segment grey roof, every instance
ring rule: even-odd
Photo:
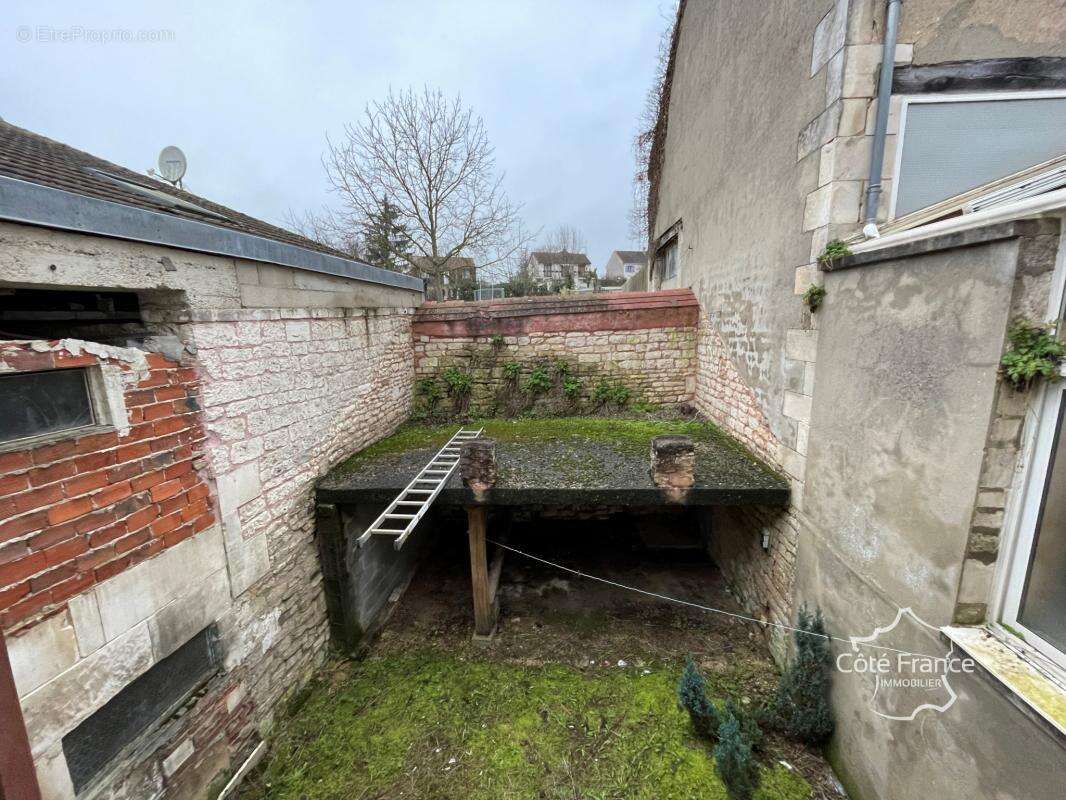
[[[330,247],[200,197],[40,135],[0,120],[0,218],[5,219],[257,260],[412,289],[421,289],[422,281],[360,262]],[[114,203],[130,210],[115,209]],[[139,215],[133,209],[149,213]],[[143,191],[123,184],[132,184]]]
[[[611,255],[617,255],[620,261],[624,263],[632,263],[647,264],[647,251],[641,251],[615,250]]]
[[[559,264],[584,266],[592,264],[585,253],[571,253],[567,251],[532,251],[531,257],[542,265]]]

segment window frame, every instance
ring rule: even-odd
[[[14,378],[19,376],[38,373],[74,370],[82,372],[84,379],[92,420],[90,424],[36,434],[11,440],[0,440],[0,453],[32,449],[43,445],[96,433],[115,429],[112,415],[114,411],[102,370],[99,365],[71,367],[56,367],[51,369],[18,371],[2,376]]]
[[[652,262],[652,279],[656,288],[661,288],[665,282],[679,279],[681,271],[681,247],[682,221],[679,219],[668,228],[658,237]],[[673,274],[668,276],[665,273],[665,252],[672,246],[676,249],[675,264],[675,270]]]
[[[887,221],[896,220],[897,199],[900,182],[899,178],[905,141],[907,113],[911,105],[999,101],[1066,98],[1066,90],[1052,89],[1011,92],[946,93],[899,95],[900,104],[895,153],[893,157],[893,166],[890,177],[891,187]],[[907,213],[912,214],[922,210],[921,208]]]
[[[1051,383],[1043,381],[1036,388],[1025,417],[1021,440],[1021,465],[1010,488],[1001,531],[999,553],[994,569],[993,585],[986,625],[1029,660],[1048,667],[1066,678],[1066,653],[1027,628],[1017,619],[1035,541],[1036,525],[1040,514],[1058,423],[1060,404],[1066,404],[1066,381]],[[1046,318],[1062,321],[1066,308],[1066,262],[1061,245],[1051,283]],[[1066,364],[1059,372],[1066,378]]]

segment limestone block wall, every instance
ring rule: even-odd
[[[9,584],[29,583],[29,593],[6,601],[7,644],[44,798],[70,800],[75,794],[62,738],[196,634],[209,627],[216,633],[217,671],[168,716],[152,722],[78,797],[195,797],[239,767],[268,732],[280,701],[301,687],[325,656],[328,630],[314,535],[313,482],[337,460],[392,432],[409,414],[413,377],[410,321],[420,293],[237,260],[4,224],[0,229],[0,285],[24,285],[124,289],[137,292],[148,340],[167,340],[167,358],[135,348],[118,348],[130,362],[128,387],[138,402],[114,406],[112,436],[139,438],[140,427],[154,431],[167,407],[174,414],[182,398],[154,394],[170,385],[153,378],[171,368],[183,383],[195,432],[176,442],[174,464],[191,464],[191,471],[168,474],[171,464],[147,465],[156,452],[129,451],[130,474],[114,477],[130,483],[131,496],[151,505],[161,520],[148,522],[150,553],[134,549],[80,572],[75,590],[62,581],[38,587],[49,604],[20,610],[17,604],[35,596],[36,571]],[[1,548],[51,534],[69,521],[36,506],[14,513],[0,498]],[[209,515],[193,516],[194,534],[180,540],[182,525],[169,530],[174,479],[191,506],[207,502]],[[3,488],[26,494],[18,477],[49,466],[3,454]],[[69,497],[62,477],[55,508],[112,490],[71,484]],[[92,453],[73,452],[76,481],[81,460],[132,446],[98,440]],[[43,511],[47,524],[15,534],[9,520]],[[130,528],[113,541],[144,535]],[[178,435],[161,429],[151,442]],[[117,562],[111,575],[92,571]],[[22,558],[28,554],[17,548],[0,552]],[[95,507],[74,521],[107,510]],[[91,342],[88,353],[107,349]]]
[[[490,415],[503,411],[509,397],[521,392],[532,370],[542,365],[552,372],[557,361],[567,362],[570,374],[581,382],[578,407],[589,405],[596,384],[603,378],[629,388],[632,400],[655,405],[673,405],[691,401],[695,387],[697,302],[689,290],[523,298],[499,301],[428,303],[417,311],[413,324],[416,378],[440,379],[446,369],[455,368],[470,375],[473,381],[469,412]],[[504,366],[510,363],[520,365],[518,377],[510,378]]]

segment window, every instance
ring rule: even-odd
[[[1060,665],[1066,667],[1066,561],[1066,436],[1063,429],[1066,407],[1062,382],[1045,386],[1026,484],[1022,490],[1020,515],[1011,550],[1000,619],[1011,632],[1016,632],[1029,645]]]
[[[212,624],[133,681],[62,739],[62,745],[75,792],[79,793],[103,773],[109,764],[141,736],[161,724],[186,701],[193,692],[217,671],[220,660],[216,642],[218,633]]]
[[[638,269],[638,265],[634,264],[625,264],[624,267],[624,274],[628,275],[632,275],[636,273]]]
[[[0,444],[25,440],[65,431],[79,429],[97,424],[97,416],[94,410],[87,369],[58,369],[0,376]]]
[[[656,272],[660,277],[660,283],[672,280],[677,276],[678,268],[677,239],[676,236],[660,248],[657,254],[655,263],[656,267]]]
[[[892,191],[891,217],[897,218],[1059,156],[1066,154],[1066,95],[1061,92],[1022,93],[904,98],[900,114],[900,138]]]

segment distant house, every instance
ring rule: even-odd
[[[605,269],[605,277],[609,279],[628,279],[634,275],[647,264],[647,254],[643,251],[624,251],[614,250],[607,262]]]
[[[575,284],[583,284],[587,283],[593,270],[589,259],[585,253],[573,253],[565,251],[535,251],[530,254],[527,264],[528,271],[533,280],[542,285],[565,281],[568,276],[572,276]]]
[[[469,287],[477,283],[477,268],[473,258],[467,257],[453,257],[446,262],[444,267],[447,271],[443,274],[443,283],[446,297],[438,297],[432,276],[437,270],[430,271],[426,269],[432,262],[426,257],[415,257],[413,260],[416,266],[411,273],[427,279],[427,298],[432,299],[471,299],[458,297],[464,285]]]

